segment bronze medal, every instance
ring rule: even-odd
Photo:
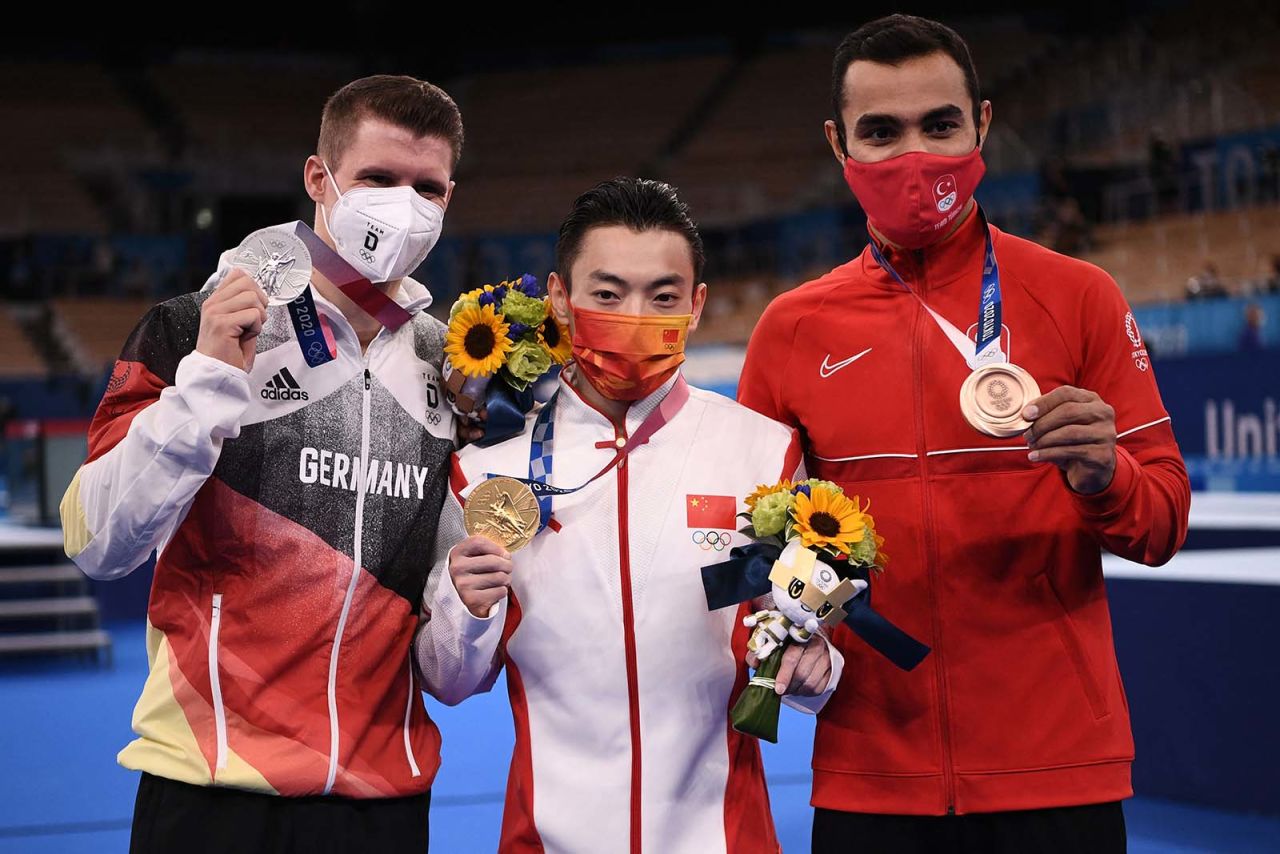
[[[485,536],[512,552],[528,544],[539,529],[540,514],[537,500],[528,485],[510,477],[495,477],[479,482],[464,503],[464,526],[469,534]]]
[[[965,381],[960,390],[960,407],[967,421],[980,432],[998,438],[1007,438],[1017,435],[1030,428],[1030,423],[1021,417],[1021,410],[1041,394],[1038,385],[1027,371],[1011,363],[992,363],[974,370]]]

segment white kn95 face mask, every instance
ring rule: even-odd
[[[422,197],[414,188],[406,186],[385,188],[355,187],[343,193],[325,163],[325,171],[340,196],[331,215],[321,206],[322,218],[339,254],[358,271],[374,283],[394,281],[409,275],[423,262],[440,237],[444,214],[442,207]]]

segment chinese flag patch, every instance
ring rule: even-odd
[[[731,496],[701,495],[687,495],[686,502],[688,528],[736,530],[737,499]]]
[[[664,329],[662,333],[662,343],[667,344],[674,344],[679,342],[680,329]]]

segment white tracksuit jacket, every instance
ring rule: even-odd
[[[616,468],[577,493],[553,498],[558,532],[549,527],[515,555],[511,596],[493,608],[487,619],[476,618],[463,606],[447,570],[447,552],[464,537],[461,501],[487,473],[527,477],[531,430],[490,448],[467,447],[456,455],[414,651],[430,693],[449,705],[490,688],[505,664],[516,733],[500,846],[502,852],[652,852],[658,854],[777,851],[757,741],[731,729],[728,712],[748,679],[743,660],[748,632],[740,623],[749,606],[708,612],[699,567],[728,558],[730,546],[707,548],[707,532],[726,533],[737,546],[749,541],[724,521],[719,529],[689,527],[689,496],[733,496],[738,509],[756,485],[796,476],[803,465],[795,432],[714,393],[692,388],[687,402],[672,419]],[[611,461],[619,431],[562,379],[554,422],[553,486],[572,487],[583,483]],[[631,407],[624,427],[630,436],[675,384],[675,378]],[[816,713],[838,682],[842,662],[833,649],[833,673],[824,695],[786,700],[790,705]]]

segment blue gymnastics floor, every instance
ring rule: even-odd
[[[40,854],[108,854],[125,851],[137,776],[115,765],[115,753],[130,737],[129,718],[146,670],[143,628],[138,622],[111,626],[117,644],[113,669],[44,664],[0,671],[0,852]],[[440,852],[493,852],[496,847],[512,733],[504,694],[499,690],[451,709],[428,703],[444,735],[444,763],[434,789],[431,816],[432,850]],[[1280,851],[1280,819],[1251,816],[1140,797],[1125,805],[1132,853],[1137,854],[1176,854]],[[787,852],[807,852],[810,819],[808,759],[812,720],[784,708],[780,746],[764,745],[771,797],[780,837]]]

